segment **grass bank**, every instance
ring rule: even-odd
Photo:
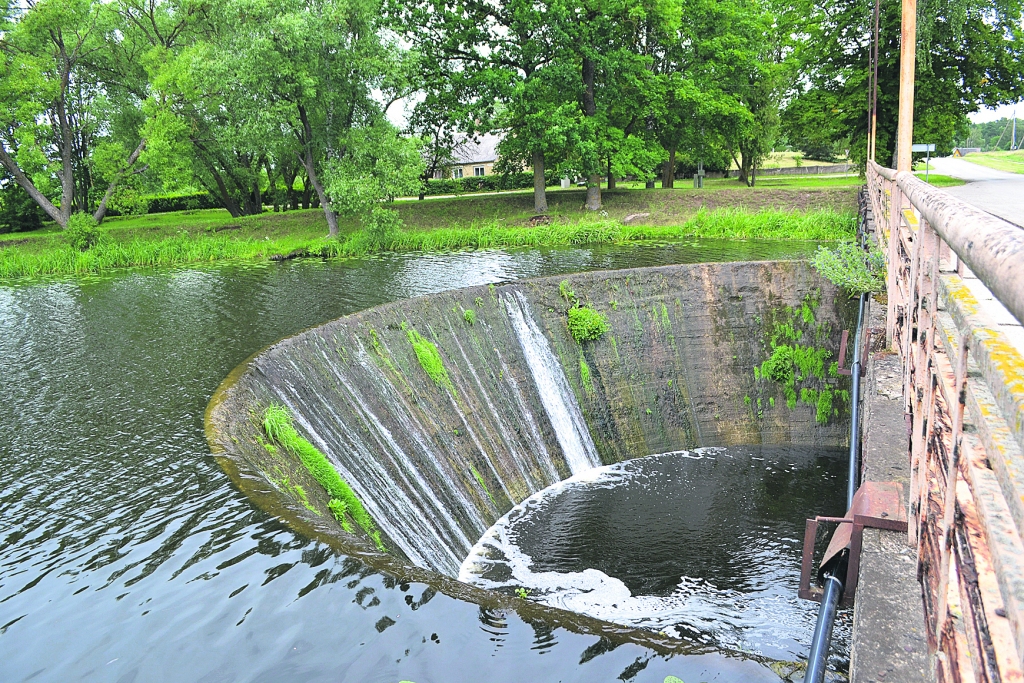
[[[1013,173],[1024,174],[1024,150],[1017,150],[1013,151],[998,151],[975,153],[971,153],[964,157],[964,160],[994,169]]]
[[[605,193],[605,211],[595,215],[583,209],[583,191],[553,191],[549,193],[549,224],[532,221],[532,195],[522,193],[396,202],[406,228],[379,243],[371,243],[356,219],[343,223],[339,240],[325,240],[326,226],[321,210],[272,213],[237,219],[220,209],[113,219],[103,223],[99,243],[85,253],[72,250],[53,226],[34,233],[0,236],[0,278],[99,273],[118,268],[168,266],[226,260],[260,260],[297,253],[326,257],[359,256],[381,251],[431,251],[479,248],[545,246],[608,242],[679,239],[684,237],[837,240],[853,234],[856,186],[836,188],[772,189],[727,188],[708,190],[618,190]],[[647,214],[623,224],[625,216]]]

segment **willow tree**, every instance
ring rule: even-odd
[[[140,96],[144,88],[141,67],[124,54],[133,50],[120,31],[119,16],[110,4],[93,0],[40,0],[23,4],[9,1],[0,6],[0,165],[49,217],[63,228],[74,211],[92,211],[94,220],[103,220],[110,197],[119,183],[136,165],[147,141],[138,134]],[[107,181],[98,201],[92,192],[97,182]]]

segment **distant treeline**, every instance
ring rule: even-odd
[[[1013,130],[1014,119],[1004,117],[995,121],[970,124],[968,136],[958,144],[962,147],[976,147],[984,151],[1003,151],[1010,150],[1014,141]],[[1016,118],[1016,149],[1021,148],[1021,138],[1024,133],[1024,119]]]

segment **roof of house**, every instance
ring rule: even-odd
[[[475,140],[469,138],[455,147],[454,156],[456,164],[467,164],[492,162],[497,159],[496,148],[502,137],[491,134],[485,134]]]

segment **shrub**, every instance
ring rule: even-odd
[[[458,179],[451,178],[441,179],[432,179],[425,182],[423,192],[425,196],[468,193],[477,192],[488,192],[517,189],[533,188],[533,175],[530,171],[504,175],[498,174],[483,176],[469,176]],[[556,178],[554,182],[546,181],[548,185],[558,183]]]
[[[221,202],[205,192],[180,195],[150,196],[145,198],[148,204],[148,213],[161,213],[190,210],[221,208]]]
[[[604,314],[600,313],[589,307],[576,305],[568,310],[568,329],[572,337],[579,343],[597,339],[611,329]]]
[[[150,206],[149,199],[140,193],[136,189],[126,186],[122,186],[116,190],[109,203],[108,213],[112,215],[132,216],[139,215],[144,215],[148,213]]]
[[[811,261],[814,268],[824,277],[854,296],[867,292],[882,291],[885,287],[885,262],[884,255],[876,249],[866,252],[851,242],[840,242],[833,250],[821,245]]]
[[[470,325],[474,325],[476,320],[476,315],[474,309],[465,309],[463,316],[465,321]]]
[[[64,239],[72,249],[83,252],[88,250],[98,242],[99,236],[99,229],[92,216],[84,212],[77,212],[70,217],[64,231]]]

